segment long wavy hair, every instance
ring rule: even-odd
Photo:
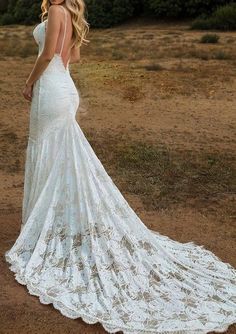
[[[71,15],[72,20],[73,32],[72,39],[73,37],[73,46],[81,46],[82,44],[86,44],[90,41],[86,39],[86,36],[89,31],[89,23],[86,21],[85,16],[85,11],[86,7],[84,1],[82,0],[65,0],[65,4]],[[49,8],[51,4],[49,0],[43,0],[41,6],[42,13],[41,14],[41,21],[43,21],[47,19],[48,13]]]

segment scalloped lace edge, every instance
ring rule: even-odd
[[[155,331],[155,329],[146,331],[134,329],[121,328],[116,325],[111,325],[102,320],[98,318],[78,311],[76,316],[70,316],[70,309],[59,300],[56,300],[52,297],[31,285],[31,283],[26,281],[26,280],[22,274],[20,269],[17,264],[10,256],[10,255],[5,253],[5,258],[6,262],[10,264],[9,268],[14,274],[15,280],[22,285],[25,285],[30,295],[37,296],[42,304],[52,304],[54,308],[58,310],[62,315],[67,317],[71,319],[76,319],[81,318],[85,323],[89,324],[93,324],[100,323],[107,332],[112,334],[121,331],[125,334],[148,334],[152,333],[157,334],[206,334],[210,332],[224,333],[228,330],[229,326],[234,324],[236,321],[236,319],[228,323],[221,327],[214,329],[210,329],[206,331],[198,330],[191,331],[187,330],[167,331]]]

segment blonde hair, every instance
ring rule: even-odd
[[[65,3],[67,8],[71,15],[72,20],[73,32],[72,39],[73,37],[73,46],[81,46],[82,44],[86,44],[90,41],[85,38],[87,34],[89,31],[89,24],[86,20],[84,14],[86,9],[85,4],[83,0],[65,0]],[[43,0],[41,6],[42,13],[41,14],[41,21],[43,21],[47,18],[50,5],[51,5],[49,0]]]

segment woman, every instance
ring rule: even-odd
[[[51,303],[64,315],[73,319],[80,317],[88,323],[100,322],[107,332],[140,333],[207,333],[211,331],[225,331],[236,319],[236,270],[229,264],[223,262],[211,252],[192,242],[180,243],[147,228],[128,204],[105,170],[89,144],[75,119],[75,115],[79,105],[79,95],[70,75],[68,64],[79,60],[81,43],[85,42],[88,25],[84,17],[84,4],[82,0],[44,0],[42,4],[43,17],[49,17],[35,28],[33,34],[39,46],[39,55],[23,92],[25,98],[31,101],[30,122],[30,129],[25,168],[24,198],[21,231],[14,245],[6,254],[6,259],[10,264],[18,282],[27,286],[29,293],[40,297],[41,302],[47,304]]]

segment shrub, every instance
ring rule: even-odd
[[[14,14],[15,18],[18,23],[31,24],[38,20],[39,15],[41,11],[40,8],[40,4],[38,1],[36,4],[34,0],[18,0],[15,6],[14,10]]]
[[[203,43],[217,43],[220,37],[216,34],[206,34],[202,36],[200,42]]]
[[[200,17],[193,23],[193,28],[202,29],[235,29],[236,23],[235,4],[229,4],[233,0],[145,0],[84,0],[87,8],[86,17],[92,27],[103,28],[111,27],[132,17],[143,14],[156,17],[167,18],[195,17],[198,15],[205,15]],[[32,24],[39,21],[41,0],[0,0],[0,14],[1,12],[0,23],[3,24],[19,23],[28,24]]]
[[[9,13],[7,13],[7,12],[3,14],[0,19],[0,24],[3,25],[7,25],[15,23],[15,19],[13,15]]]
[[[86,0],[86,2],[88,17],[87,16],[88,21],[92,27],[105,28],[110,27],[125,20],[129,18],[134,14],[137,3],[137,1],[123,0]]]
[[[87,9],[86,16],[90,24],[94,27],[106,28],[121,22],[129,18],[142,12],[143,4],[143,0],[85,0],[86,5]],[[38,0],[9,0],[7,10],[2,16],[2,20],[3,24],[18,23],[28,24],[32,24],[39,21],[39,16],[41,12],[40,6],[42,1]]]
[[[206,18],[202,18],[196,19],[193,23],[191,27],[193,29],[208,29],[231,30],[235,30],[236,28],[236,3],[232,3],[222,7],[219,7],[210,17]]]
[[[41,12],[40,7],[41,3],[40,1],[28,0],[10,0],[8,4],[7,11],[1,16],[0,23],[3,24],[21,23],[26,24],[32,24],[38,21],[39,21],[39,16]]]
[[[148,5],[153,12],[157,17],[190,17],[195,17],[202,14],[208,15],[218,8],[217,7],[225,5],[231,2],[233,0],[187,0],[189,1],[183,0],[144,0],[144,3],[148,3]]]
[[[155,15],[155,16],[160,17],[178,17],[182,15],[183,13],[184,1],[182,0],[167,0],[169,1],[163,0],[148,0],[148,5]]]
[[[185,9],[187,16],[195,17],[201,15],[211,15],[219,6],[223,6],[231,2],[233,0],[188,0],[190,1],[185,1],[185,3],[186,9]]]
[[[8,1],[6,0],[1,0],[0,3],[0,12],[5,12],[7,9],[8,5]]]
[[[227,5],[219,8],[215,11],[212,17],[212,23],[214,27],[218,29],[227,30],[236,29],[236,3],[232,3],[232,4]]]

